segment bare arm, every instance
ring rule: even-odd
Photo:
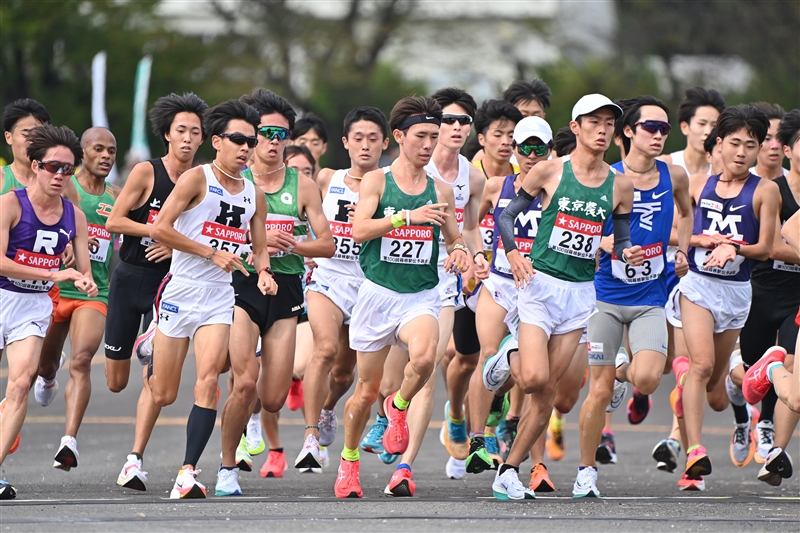
[[[780,203],[780,194],[778,186],[772,181],[762,179],[755,191],[753,201],[754,207],[758,206],[757,216],[760,222],[759,237],[757,243],[741,246],[739,252],[742,256],[759,260],[765,260],[769,258],[775,237],[776,227],[774,222],[778,217],[778,211]]]
[[[297,243],[291,252],[305,257],[314,257],[331,258],[335,252],[335,246],[328,221],[322,209],[322,202],[319,190],[314,182],[309,178],[300,176],[298,183],[298,202],[303,206],[303,210],[314,234],[315,239]]]
[[[330,181],[335,171],[329,168],[325,168],[320,170],[316,180],[316,183],[319,189],[322,198],[324,199],[329,189]]]
[[[783,240],[785,239],[782,235],[782,229],[780,225],[780,220],[776,218],[776,224],[775,239],[770,257],[770,259],[782,261],[787,263],[800,264],[800,256],[788,243]]]
[[[796,211],[794,215],[787,220],[783,227],[781,232],[783,237],[791,248],[795,251],[796,254],[800,255],[800,211]]]
[[[378,219],[372,218],[376,211],[385,186],[385,175],[381,169],[366,173],[362,180],[359,193],[359,200],[353,215],[353,237],[356,243],[360,244],[379,237],[394,229],[389,215]]]
[[[150,228],[149,236],[167,245],[176,250],[207,258],[214,250],[210,247],[190,239],[173,228],[174,224],[179,216],[185,211],[190,204],[201,201],[206,193],[205,189],[206,179],[202,169],[198,168],[186,172],[179,179],[173,191],[163,205],[155,222]],[[149,227],[137,223],[138,226]]]
[[[146,162],[136,165],[130,174],[127,181],[117,196],[113,207],[106,223],[106,229],[110,232],[135,237],[150,237],[150,226],[132,220],[127,216],[130,211],[140,206],[146,193],[154,184],[154,174],[152,165]]]
[[[270,267],[270,261],[267,249],[266,226],[266,218],[268,210],[265,195],[257,191],[256,194],[256,207],[255,212],[250,222],[250,235],[252,248],[253,264],[258,272],[265,268]]]
[[[462,235],[472,254],[482,250],[482,240],[479,227],[480,220],[483,218],[480,214],[480,207],[486,182],[481,172],[475,166],[470,166],[469,180],[470,186],[470,198],[465,206],[464,213],[464,223]]]

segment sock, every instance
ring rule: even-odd
[[[597,467],[585,466],[579,466],[578,471],[579,471],[583,470],[587,468],[591,468],[595,470],[596,471],[598,470]]]
[[[777,362],[778,361],[771,363],[767,366],[767,373],[768,379],[770,383],[774,383],[773,381],[772,374],[773,370],[779,366],[783,366],[783,363]]]
[[[479,437],[483,438],[484,436],[484,432],[482,431],[478,431],[474,432],[471,432],[470,434],[470,438],[474,438]]]
[[[775,406],[777,402],[778,398],[774,390],[774,388],[770,388],[769,390],[762,400],[761,409],[760,420],[774,421],[774,414]]]
[[[555,429],[562,428],[564,424],[564,419],[562,418],[558,418],[554,416],[551,416],[549,426]]]
[[[509,469],[513,469],[515,472],[519,473],[519,468],[517,465],[516,467],[511,465],[507,463],[505,463],[500,466],[499,475],[501,475],[506,471]]]
[[[270,451],[273,451],[279,453],[283,453],[284,449],[281,447],[279,448],[270,448]]]
[[[187,439],[185,454],[184,464],[196,467],[212,433],[214,428],[217,410],[205,408],[194,405],[189,416],[186,429]]]
[[[404,468],[410,471],[411,471],[411,467],[406,463],[402,463],[397,466],[396,470],[399,470]]]
[[[384,421],[388,420],[385,416],[381,416],[378,412],[376,415],[376,423],[378,420],[382,420]]]
[[[686,450],[687,456],[694,452],[695,451],[699,450],[701,447],[701,445],[695,445],[690,447]]]
[[[448,415],[448,420],[454,424],[459,425],[463,423],[464,423],[465,419],[463,415],[460,419],[456,419],[449,415],[449,412]]]
[[[143,461],[143,459],[142,455],[136,452],[132,452],[128,455],[134,455],[139,461]]]
[[[609,435],[613,437],[614,435],[614,434],[613,430],[604,428],[602,431],[602,435]]]
[[[260,409],[257,413],[251,414],[250,418],[250,422],[259,423],[260,423],[261,417],[261,411]]]
[[[746,404],[740,406],[731,404],[734,413],[736,424],[744,424],[749,422],[750,417],[747,408]]]
[[[221,465],[219,470],[225,470],[232,471],[237,466],[223,466]]]
[[[345,446],[341,454],[342,458],[348,461],[354,462],[359,460],[360,455],[358,449],[350,449]]]
[[[393,403],[394,407],[401,411],[407,409],[410,402],[405,400],[400,396],[399,390],[394,396]]]

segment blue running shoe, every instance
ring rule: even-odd
[[[375,422],[362,440],[360,446],[363,451],[378,454],[384,453],[384,448],[382,443],[383,435],[388,425],[388,419],[377,414]]]
[[[379,458],[384,464],[390,465],[394,463],[401,455],[397,454],[393,454],[383,451],[379,454]]]
[[[492,469],[497,469],[499,465],[503,463],[500,453],[499,444],[496,435],[486,434],[485,437],[485,443],[486,449],[493,463]]]
[[[448,452],[454,459],[465,460],[469,454],[469,440],[467,432],[466,420],[462,420],[458,425],[452,421],[449,414],[450,410],[450,401],[445,403],[444,413],[446,428],[444,434],[444,444]]]

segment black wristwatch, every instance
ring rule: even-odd
[[[736,253],[736,255],[740,255],[740,253],[741,245],[735,242],[729,242],[725,244],[731,244],[735,249]]]
[[[270,266],[262,268],[260,272],[264,272],[268,273],[271,277],[274,277],[274,273],[271,268]]]

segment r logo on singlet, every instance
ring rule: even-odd
[[[334,217],[335,221],[349,223],[349,216],[350,209],[345,206],[352,204],[351,202],[346,200],[337,200],[338,210]]]
[[[39,229],[37,232],[35,243],[33,249],[33,253],[45,253],[48,255],[54,255],[54,250],[58,243],[58,232]]]
[[[245,213],[245,208],[233,205],[233,206],[224,201],[220,201],[220,213],[215,220],[216,223],[230,227],[234,227],[237,228],[242,226],[242,217]]]

